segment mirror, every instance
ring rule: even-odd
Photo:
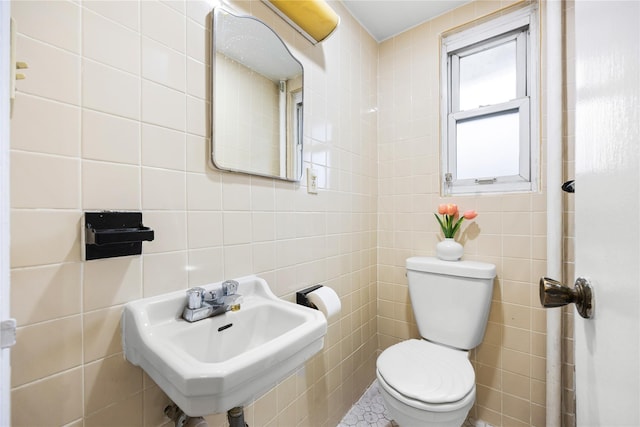
[[[302,174],[303,96],[303,66],[293,56],[278,35],[264,23],[253,17],[236,15],[219,6],[213,9],[212,110],[212,133],[211,156],[214,166],[220,169],[241,172],[299,182]]]

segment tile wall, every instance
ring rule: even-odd
[[[342,315],[330,324],[323,352],[246,409],[247,421],[251,426],[335,426],[373,380],[376,351],[376,260],[377,126],[376,107],[377,45],[338,4],[333,5],[342,17],[340,29],[327,42],[314,47],[259,1],[235,2],[235,8],[263,19],[280,33],[305,66],[305,161],[319,171],[319,195],[308,195],[304,184],[215,171],[208,165],[209,119],[209,13],[213,3],[206,1],[13,1],[10,8],[18,24],[17,58],[28,63],[27,79],[19,82],[11,131],[12,314],[18,321],[18,343],[12,350],[12,426],[156,426],[168,423],[162,412],[169,400],[148,377],[122,357],[119,319],[123,304],[131,300],[254,273],[268,280],[277,295],[292,301],[295,290],[320,282],[333,287],[343,299]],[[143,255],[85,262],[81,258],[81,222],[83,210],[142,210],[145,224],[156,230],[156,240],[143,245]],[[227,425],[224,415],[209,416],[211,426]]]

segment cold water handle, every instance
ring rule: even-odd
[[[540,301],[543,307],[548,308],[558,307],[574,303],[579,314],[584,318],[592,318],[594,309],[593,292],[589,280],[581,277],[577,278],[573,288],[567,286],[556,280],[546,277],[542,277],[539,283],[539,291]]]

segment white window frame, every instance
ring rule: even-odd
[[[443,172],[441,190],[444,195],[507,192],[538,191],[540,146],[539,141],[539,109],[538,105],[539,71],[539,36],[537,10],[537,4],[532,4],[454,33],[445,34],[442,38],[441,51],[441,164]],[[516,111],[520,117],[519,141],[520,149],[519,174],[511,176],[498,176],[478,177],[470,179],[457,179],[457,145],[456,124],[462,121]],[[459,58],[508,42],[516,40],[517,65],[516,98],[505,102],[463,111],[459,111]]]

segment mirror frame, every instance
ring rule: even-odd
[[[294,182],[298,182],[303,178],[304,164],[303,154],[304,146],[304,66],[292,53],[287,45],[283,40],[269,25],[257,18],[250,15],[243,15],[223,6],[215,6],[211,12],[211,114],[211,132],[210,155],[211,164],[217,169],[231,172],[242,173]],[[293,176],[289,176],[288,167],[285,172],[285,176],[252,171],[250,167],[246,169],[236,168],[223,165],[216,161],[216,146],[221,142],[216,140],[216,110],[225,106],[216,102],[216,48],[217,44],[216,25],[216,17],[220,12],[225,13],[237,18],[250,20],[262,25],[272,33],[293,61],[299,65],[301,72],[300,76],[301,88],[299,97],[302,110],[296,128],[287,126],[286,145],[287,167],[291,158],[295,159]],[[291,108],[297,108],[295,104]],[[294,131],[297,135],[293,135]]]

